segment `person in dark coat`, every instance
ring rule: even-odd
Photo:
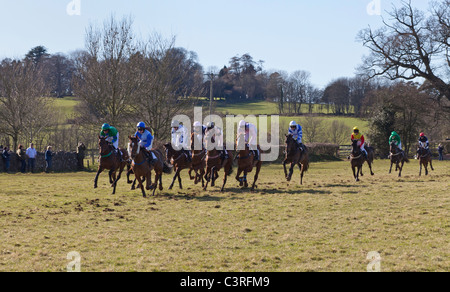
[[[20,169],[21,173],[25,173],[26,171],[26,162],[27,158],[26,151],[23,147],[24,146],[20,144],[16,153],[17,153],[19,160],[21,164]]]
[[[4,170],[5,172],[9,172],[10,164],[10,156],[9,149],[8,147],[4,147],[2,153],[2,157],[4,164]]]
[[[53,155],[52,148],[51,146],[48,146],[46,151],[45,154],[46,168],[45,172],[48,173],[51,171],[52,165],[52,159]]]

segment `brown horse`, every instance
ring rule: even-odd
[[[352,152],[350,156],[351,164],[355,180],[359,182],[359,175],[363,176],[362,168],[365,161],[367,161],[371,172],[372,177],[374,174],[372,170],[372,164],[374,160],[374,153],[373,148],[369,147],[366,147],[367,153],[368,151],[368,155],[367,160],[364,156],[360,148],[361,147],[357,145],[358,140],[354,140],[352,143]]]
[[[198,184],[201,180],[203,188],[205,186],[204,175],[205,177],[206,159],[207,151],[204,149],[202,141],[198,138],[196,133],[192,133],[191,138],[192,160],[192,162],[191,167],[189,171],[189,175],[191,180],[194,180],[194,184]],[[195,150],[195,146],[197,141],[198,145],[202,145],[202,150]],[[195,177],[191,175],[194,170],[195,174]]]
[[[399,177],[401,177],[402,170],[405,162],[409,164],[409,160],[406,156],[404,152],[400,150],[398,146],[393,141],[390,146],[390,158],[391,164],[389,172],[391,175],[393,164],[397,165],[396,166],[396,170],[394,171],[399,171]]]
[[[207,137],[206,142],[207,155],[206,156],[206,172],[205,176],[206,184],[203,189],[206,191],[209,183],[211,180],[211,186],[213,187],[215,186],[215,182],[219,177],[219,172],[223,167],[224,171],[224,175],[223,184],[221,190],[222,193],[224,191],[228,176],[232,174],[233,170],[233,164],[232,155],[231,151],[225,150],[227,152],[228,158],[222,159],[221,151],[217,150],[214,146],[214,148],[210,145],[208,145],[209,141],[215,143],[214,137]]]
[[[286,147],[286,154],[285,159],[283,162],[284,170],[287,181],[291,181],[295,165],[298,165],[301,172],[300,183],[302,186],[304,173],[309,169],[309,164],[308,149],[304,145],[304,151],[301,151],[298,146],[297,142],[293,138],[293,134],[288,134],[290,135],[286,135],[286,139],[285,143]],[[291,164],[290,169],[288,175],[286,166],[287,162]]]
[[[428,175],[428,163],[430,164],[431,170],[435,171],[434,170],[432,163],[432,157],[431,152],[427,149],[419,146],[418,151],[418,158],[420,163],[420,167],[419,176],[421,176],[422,172],[422,165],[425,169],[425,175]]]
[[[247,174],[252,172],[254,167],[256,167],[256,172],[254,177],[254,181],[251,188],[252,192],[257,187],[256,182],[257,182],[262,165],[261,156],[259,160],[256,160],[253,151],[250,150],[249,145],[245,141],[245,135],[242,134],[237,138],[236,143],[236,148],[238,152],[238,157],[237,155],[238,163],[238,169],[236,179],[240,184],[240,186],[248,187]],[[257,147],[260,153],[262,152],[259,145]],[[239,176],[244,172],[244,177]]]
[[[94,180],[94,188],[98,188],[98,179],[100,174],[105,170],[109,170],[109,177],[111,185],[113,188],[113,194],[115,194],[116,190],[117,183],[120,179],[122,173],[124,169],[128,164],[128,157],[126,149],[119,149],[119,153],[117,153],[112,145],[107,141],[106,142],[106,137],[99,136],[99,151],[100,155],[98,171]],[[116,174],[119,170],[119,174],[116,180]],[[118,156],[121,155],[122,157]]]
[[[139,142],[137,137],[133,137],[129,136],[130,143],[129,144],[129,153],[132,160],[131,165],[132,170],[135,175],[136,179],[139,183],[143,196],[146,197],[145,191],[143,186],[143,182],[146,181],[146,190],[153,190],[153,196],[154,196],[159,182],[159,190],[163,191],[162,178],[163,173],[171,173],[171,168],[167,166],[164,162],[163,155],[159,150],[152,150],[150,155],[154,154],[157,161],[151,166],[148,161],[144,153],[145,149],[139,147]],[[155,172],[155,182],[153,185],[151,182],[151,172],[153,169]]]
[[[169,143],[164,145],[165,150],[167,163],[172,165],[175,172],[172,183],[169,188],[169,190],[173,189],[174,184],[176,179],[178,178],[179,184],[180,189],[182,189],[182,182],[180,174],[182,170],[186,169],[190,169],[192,165],[192,161],[189,161],[188,156],[184,151],[178,150],[178,151],[173,148],[171,143]]]

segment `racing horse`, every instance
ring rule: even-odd
[[[297,142],[293,138],[293,134],[287,134],[285,143],[286,147],[286,153],[285,159],[283,162],[285,176],[288,182],[291,181],[295,165],[298,165],[301,173],[300,180],[300,184],[303,185],[303,178],[304,174],[309,168],[309,161],[308,150],[306,146],[304,146],[304,152],[299,148]],[[290,169],[288,175],[286,166],[289,162],[291,164]]]
[[[224,169],[224,177],[221,192],[224,191],[228,176],[232,175],[233,169],[233,164],[232,155],[231,151],[226,150],[226,156],[222,157],[221,151],[216,149],[215,145],[215,137],[212,131],[206,134],[206,151],[207,149],[206,158],[206,172],[205,177],[206,183],[203,189],[205,192],[210,181],[213,188],[215,186],[215,182],[219,177],[219,173],[222,168]]]
[[[141,189],[144,199],[146,195],[143,184],[145,179],[146,183],[146,190],[153,190],[152,196],[154,196],[159,183],[159,190],[163,191],[162,178],[163,173],[167,174],[171,173],[171,168],[165,164],[162,153],[158,150],[152,150],[150,155],[154,154],[157,161],[152,165],[150,165],[144,152],[146,150],[139,146],[139,142],[137,137],[129,136],[129,144],[128,149],[129,155],[132,160],[131,164],[131,168],[133,171]],[[155,172],[155,182],[153,185],[151,182],[151,172],[153,169]]]
[[[422,167],[426,168],[425,169],[425,175],[428,175],[428,163],[430,164],[431,170],[435,171],[434,170],[432,163],[432,156],[430,150],[423,147],[419,146],[418,151],[418,160],[419,158],[420,167],[419,176],[421,176],[422,172]]]
[[[352,143],[352,151],[350,156],[351,166],[353,171],[354,177],[357,182],[361,180],[359,180],[359,175],[363,176],[362,168],[365,161],[367,161],[370,169],[371,175],[373,176],[374,174],[372,170],[372,164],[374,160],[374,151],[372,147],[366,147],[367,153],[367,159],[365,158],[363,153],[358,145],[358,141],[354,140]]]
[[[254,167],[256,167],[256,173],[255,171],[254,181],[252,185],[251,191],[254,191],[255,188],[257,188],[256,182],[257,182],[262,165],[262,159],[256,160],[253,151],[251,151],[248,144],[246,143],[244,134],[240,134],[236,141],[236,149],[238,153],[237,160],[238,158],[238,169],[236,179],[239,182],[240,186],[248,187],[247,177],[248,173],[252,172]],[[261,154],[261,149],[259,145],[257,147]],[[243,177],[239,176],[244,173]]]
[[[190,169],[192,165],[192,161],[189,161],[188,156],[184,151],[174,149],[171,143],[168,143],[164,145],[164,146],[166,154],[166,161],[167,163],[172,165],[175,172],[175,174],[173,178],[173,180],[168,190],[172,190],[176,180],[178,178],[179,185],[180,189],[183,189],[182,184],[182,182],[180,174],[182,170],[186,169]]]
[[[106,137],[99,136],[99,154],[100,154],[98,171],[94,180],[94,188],[98,188],[98,179],[100,174],[105,170],[109,170],[109,177],[110,183],[113,188],[113,194],[115,194],[116,190],[117,183],[120,179],[122,173],[124,169],[128,164],[128,160],[129,158],[125,149],[119,149],[118,153],[113,146],[106,140]],[[119,172],[116,180],[116,174],[118,170]]]
[[[397,165],[396,166],[396,170],[394,171],[399,171],[399,175],[397,176],[401,177],[402,170],[405,162],[409,164],[409,159],[408,159],[403,151],[401,151],[394,141],[393,141],[390,146],[390,158],[391,164],[389,172],[391,175],[393,164]]]
[[[206,167],[206,158],[207,152],[203,145],[203,141],[198,137],[196,133],[192,133],[191,138],[192,159],[192,163],[189,172],[190,180],[194,180],[194,184],[198,184],[201,180],[202,184],[202,187],[205,187],[204,177],[206,173],[205,169]],[[195,145],[202,145],[202,150],[195,150]],[[195,177],[191,175],[194,170],[195,174]],[[199,143],[200,144],[196,144],[196,142]]]

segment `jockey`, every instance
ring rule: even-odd
[[[151,166],[156,162],[156,158],[154,154],[151,151],[154,138],[150,131],[147,130],[144,122],[139,122],[137,125],[137,132],[135,133],[135,137],[137,137],[139,141],[139,147],[143,148],[145,149],[144,153],[149,160],[149,162]],[[152,157],[149,156],[149,153],[151,153]]]
[[[391,134],[390,138],[389,139],[389,144],[393,144],[391,143],[394,142],[396,146],[400,149],[401,152],[402,150],[402,146],[401,139],[397,132],[393,131]]]
[[[299,148],[302,152],[304,151],[302,142],[302,138],[303,134],[301,125],[297,124],[295,121],[291,121],[289,127],[289,134],[291,134],[292,135],[294,140],[296,141]]]
[[[420,136],[418,141],[420,149],[421,148],[423,148],[429,152],[430,152],[429,145],[429,141],[428,139],[423,132],[419,134],[421,135]],[[417,151],[417,154],[419,154],[419,148]]]
[[[102,137],[106,137],[106,140],[111,143],[114,147],[116,149],[118,149],[119,139],[119,135],[118,130],[114,127],[110,126],[110,125],[106,123],[102,125],[102,129],[100,133],[101,138]]]
[[[208,122],[206,132],[209,133],[211,132],[212,136],[214,139],[216,143],[217,147],[219,147],[219,149],[218,149],[221,153],[221,157],[222,161],[229,158],[228,153],[225,148],[225,146],[223,142],[223,132],[221,128],[220,127],[216,127],[214,122]],[[223,150],[219,150],[221,147],[222,149]]]
[[[171,124],[172,132],[171,130],[172,140],[172,145],[175,150],[179,150],[187,156],[187,159],[190,163],[192,160],[192,155],[190,151],[186,149],[188,149],[187,142],[188,144],[188,137],[186,131],[184,127],[179,121],[173,120]]]
[[[368,154],[365,148],[365,139],[363,135],[360,132],[358,128],[359,127],[354,127],[351,137],[352,142],[356,140],[357,142],[358,140],[357,145],[360,146],[360,149],[365,156],[367,160]]]
[[[106,141],[108,141],[114,148],[114,153],[119,156],[120,162],[122,162],[122,154],[119,149],[119,135],[118,130],[114,127],[110,126],[110,125],[106,123],[102,125],[102,129],[100,133],[101,138],[102,137],[106,137]]]
[[[205,134],[207,129],[205,125],[204,125],[198,121],[195,121],[193,125],[193,132],[196,136],[198,140],[198,141],[202,141],[202,149],[204,148],[204,144],[203,142]],[[195,148],[195,143],[194,146]]]
[[[254,153],[255,157],[255,160],[259,160],[259,151],[257,145],[257,127],[254,125],[250,123],[245,122],[245,120],[241,120],[239,123],[238,131],[237,136],[244,135],[245,137],[245,141],[249,146],[250,150]]]

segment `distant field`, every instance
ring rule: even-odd
[[[285,183],[281,165],[264,166],[257,192],[240,189],[233,177],[228,181],[226,193],[219,193],[216,187],[205,193],[187,180],[185,171],[183,175],[185,190],[167,191],[171,176],[164,176],[165,190],[154,197],[143,199],[138,191],[130,191],[124,180],[119,183],[117,195],[112,196],[105,173],[101,176],[98,189],[92,189],[94,173],[15,175],[0,174],[0,231],[2,235],[0,246],[0,271],[66,271],[68,253],[75,251],[81,255],[81,271],[96,271],[345,271],[365,272],[369,263],[368,252],[378,252],[381,257],[381,271],[450,271],[450,250],[449,246],[450,222],[450,199],[448,195],[450,184],[450,162],[435,162],[436,170],[427,177],[419,177],[417,160],[406,166],[403,178],[388,174],[388,162],[376,160],[374,167],[376,176],[364,176],[359,184],[353,181],[348,162],[313,163],[305,178],[305,186],[299,186],[297,169],[292,183]]]

